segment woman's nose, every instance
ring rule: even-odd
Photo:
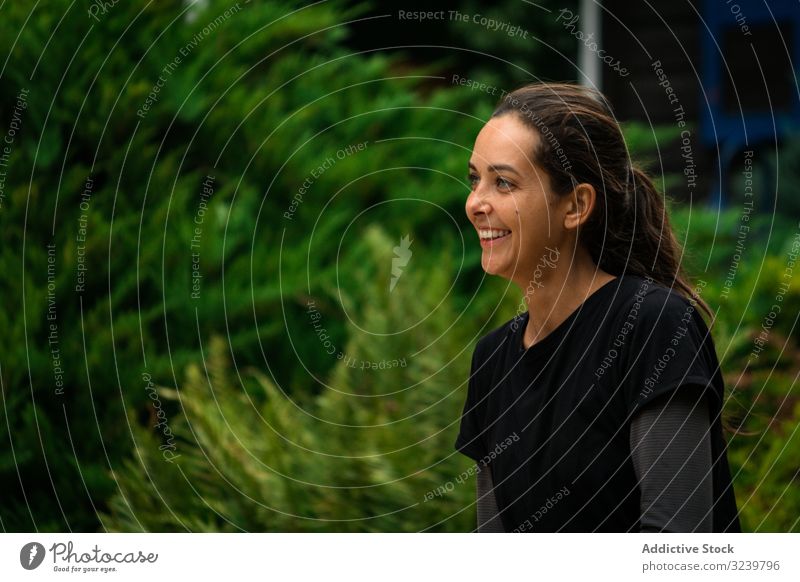
[[[481,194],[480,185],[473,190],[471,192],[467,199],[466,206],[466,212],[469,218],[482,213],[486,213],[490,211],[490,208],[487,202],[485,194]]]

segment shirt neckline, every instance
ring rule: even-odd
[[[557,327],[540,341],[525,349],[523,343],[524,334],[529,318],[529,312],[525,311],[516,329],[512,334],[512,346],[515,346],[517,353],[526,357],[531,358],[550,353],[557,347],[558,343],[574,326],[574,322],[583,314],[587,312],[585,308],[595,302],[609,291],[618,287],[615,283],[621,283],[622,276],[616,276],[597,289],[591,294]]]

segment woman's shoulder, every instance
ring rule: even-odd
[[[696,298],[700,298],[704,285],[698,285],[693,288],[694,297],[690,298],[675,287],[669,287],[659,282],[640,277],[640,280],[647,282],[641,293],[636,293],[627,300],[627,305],[619,317],[619,326],[632,337],[633,349],[641,349],[642,345],[648,345],[654,349],[658,346],[662,346],[666,349],[680,345],[684,347],[691,346],[687,352],[698,351],[704,348],[709,348],[714,352],[713,341],[710,330],[702,314],[702,308]],[[717,357],[708,354],[710,361]]]
[[[697,346],[710,342],[710,331],[701,313],[701,305],[693,298],[689,298],[675,287],[669,287],[649,277],[631,276],[626,283],[612,329],[633,336],[636,343],[655,341],[664,342],[670,341],[674,332],[682,330],[693,337]],[[699,297],[702,292],[702,285],[694,288],[695,295]]]
[[[647,314],[648,318],[655,316],[670,317],[677,314],[692,313],[700,307],[695,300],[687,297],[677,287],[670,287],[648,276],[626,276],[627,281],[626,292],[623,299],[624,306],[631,308],[637,308],[641,314]],[[702,290],[702,286],[698,286],[695,290],[697,296]]]

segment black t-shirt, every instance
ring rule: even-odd
[[[643,404],[682,385],[694,385],[698,395],[708,395],[711,430],[713,493],[713,531],[741,531],[721,427],[724,385],[711,335],[695,303],[648,278],[626,275],[613,279],[593,293],[552,332],[526,350],[522,342],[529,315],[526,311],[480,339],[474,352],[467,396],[455,448],[475,460],[489,462],[498,506],[505,531],[554,532],[639,531],[640,497],[630,452],[629,435],[631,418]]]

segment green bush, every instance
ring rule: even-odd
[[[446,298],[456,260],[413,243],[414,254],[393,292],[387,293],[393,241],[377,227],[370,227],[364,236],[375,265],[385,265],[376,272],[354,271],[361,292],[349,300],[363,307],[355,314],[371,328],[367,333],[352,325],[346,347],[318,395],[300,402],[256,368],[234,373],[224,339],[211,339],[203,365],[191,364],[178,391],[162,387],[160,397],[180,400],[182,413],[169,420],[176,438],[174,453],[163,456],[167,443],[143,428],[135,428],[137,452],[114,477],[120,488],[102,522],[109,531],[308,531],[464,531],[475,527],[474,479],[469,460],[453,450],[466,389],[465,375],[476,337],[470,322],[457,316]],[[307,325],[330,322],[330,313],[315,307],[306,314]],[[241,376],[257,380],[250,389],[243,389]]]
[[[342,44],[348,32],[340,23],[361,13],[339,1],[305,7],[300,2],[234,3],[212,0],[181,15],[186,3],[173,0],[142,7],[120,2],[93,19],[67,1],[49,2],[47,9],[18,4],[5,6],[0,24],[0,46],[9,58],[0,99],[3,120],[10,120],[20,89],[30,89],[5,182],[0,279],[5,290],[1,340],[3,407],[11,429],[0,438],[0,476],[9,488],[0,505],[6,530],[90,530],[98,527],[96,513],[117,488],[109,474],[135,446],[125,417],[144,424],[154,415],[143,375],[175,389],[184,366],[199,359],[201,339],[219,333],[229,341],[237,366],[264,365],[267,352],[275,379],[301,393],[314,391],[314,379],[297,363],[298,357],[319,374],[327,374],[334,364],[319,351],[315,337],[291,329],[311,295],[323,306],[338,303],[338,293],[358,290],[350,274],[360,259],[359,240],[368,223],[385,223],[394,241],[413,229],[420,245],[448,239],[464,225],[465,149],[491,106],[465,88],[442,91],[421,90],[432,73],[422,68],[409,73],[395,72],[396,60],[377,53],[353,55]],[[52,283],[56,320],[48,321],[48,244],[54,244]],[[316,176],[288,220],[284,217],[307,177]],[[331,313],[329,330],[337,339],[344,333],[343,318]],[[58,361],[54,361],[49,342],[50,324],[57,325]],[[79,258],[86,268],[84,289],[77,293]],[[63,395],[57,392],[54,365],[63,379]],[[369,210],[355,223],[353,208]],[[298,343],[285,342],[287,324]],[[323,173],[315,172],[330,158],[335,160]],[[173,416],[179,409],[165,402],[166,412]],[[346,229],[342,252],[335,243]],[[198,297],[192,297],[194,281],[200,281]],[[366,151],[345,149],[366,142]]]

